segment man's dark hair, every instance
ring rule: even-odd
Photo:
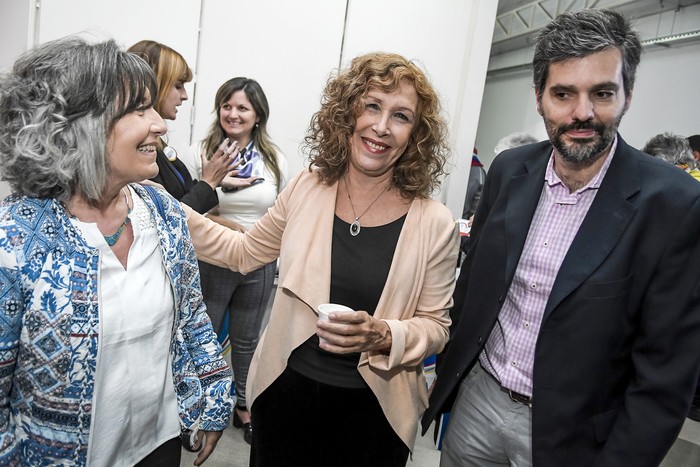
[[[533,82],[538,96],[542,95],[548,75],[549,64],[572,58],[582,57],[611,48],[617,48],[621,52],[623,66],[622,70],[625,95],[629,97],[634,86],[636,70],[640,61],[641,45],[638,35],[633,31],[629,22],[624,16],[611,10],[601,9],[585,9],[566,13],[557,17],[542,29],[536,41],[533,62]]]

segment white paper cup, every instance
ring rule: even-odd
[[[329,314],[334,311],[340,312],[349,311],[353,312],[354,310],[346,306],[340,304],[328,303],[323,304],[319,304],[318,309],[319,319],[324,320],[329,320]]]
[[[355,310],[346,306],[340,304],[328,303],[318,305],[318,315],[320,320],[329,321],[329,314],[332,312],[343,312],[347,311],[354,312]],[[325,342],[325,339],[319,337],[319,343]]]

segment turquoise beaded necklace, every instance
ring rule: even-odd
[[[128,199],[126,193],[122,188],[122,192],[124,196],[125,202],[127,206],[127,213],[124,220],[115,233],[109,236],[103,236],[106,242],[110,247],[114,246],[120,237],[123,231],[125,226],[126,226],[131,222],[129,216],[132,210],[129,204]]]

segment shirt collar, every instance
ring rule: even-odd
[[[606,158],[598,173],[593,177],[589,183],[572,194],[577,194],[590,189],[598,189],[609,167],[616,150],[618,139],[616,135],[612,144],[609,152],[606,156]],[[550,187],[563,183],[556,173],[553,168],[554,158],[554,148],[550,155],[545,174],[545,180]]]

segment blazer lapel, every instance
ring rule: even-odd
[[[548,317],[554,308],[588,278],[608,256],[620,239],[638,209],[626,200],[640,190],[641,183],[637,165],[627,145],[618,134],[618,144],[616,152],[597,194],[574,239],[563,261],[556,279],[545,309],[544,320]]]

